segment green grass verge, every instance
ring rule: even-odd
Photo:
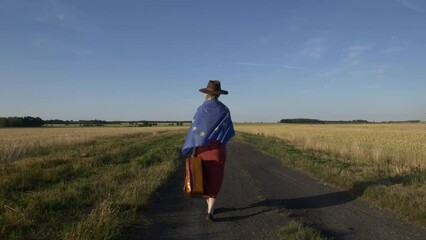
[[[177,168],[181,145],[183,141],[184,133],[173,133],[149,134],[139,134],[109,137],[101,137],[89,142],[41,149],[32,152],[23,158],[11,163],[0,164],[0,239],[101,239],[120,238],[124,236],[123,229],[130,226],[142,227],[148,223],[141,220],[140,210],[146,206],[153,192],[158,189]]]
[[[303,225],[302,223],[294,221],[290,221],[286,226],[282,227],[279,231],[279,239],[286,240],[326,240],[330,238],[327,238],[323,237],[319,231],[311,227]]]
[[[321,152],[302,150],[281,139],[240,132],[237,135],[236,140],[244,141],[253,145],[260,150],[268,154],[276,157],[282,160],[285,165],[300,169],[321,180],[346,190],[354,196],[368,199],[377,206],[387,208],[396,212],[401,216],[411,221],[418,223],[426,227],[426,171],[418,168],[413,168],[407,171],[396,174],[386,170],[386,163],[378,165],[371,164],[367,165],[352,164],[349,160],[332,158]]]

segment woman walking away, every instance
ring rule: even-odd
[[[221,94],[228,95],[227,91],[221,89],[220,81],[216,80],[210,80],[206,88],[203,88],[198,91],[205,93],[205,100],[202,105],[198,108],[182,148],[182,154],[185,155],[199,156],[202,160],[204,197],[207,203],[207,216],[205,220],[214,221],[214,204],[221,187],[223,179],[226,156],[226,145],[229,139],[235,135],[229,109],[221,102],[218,99]]]

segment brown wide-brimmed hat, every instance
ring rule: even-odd
[[[203,88],[198,91],[208,94],[216,95],[219,94],[227,95],[228,93],[228,91],[224,90],[221,89],[221,84],[219,80],[210,80],[208,83],[206,88]]]

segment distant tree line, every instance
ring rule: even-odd
[[[0,117],[0,128],[9,127],[40,127],[44,125],[44,120],[38,117],[33,117],[27,116],[25,117]]]
[[[73,124],[78,124],[78,121],[68,120],[52,119],[54,120],[45,120],[45,124],[62,124],[66,125]]]
[[[422,121],[420,120],[407,120],[405,121],[383,121],[379,123],[419,123]]]
[[[98,126],[103,126],[109,122],[102,120],[96,120],[98,119],[92,120],[80,120],[76,121],[72,120],[66,120],[54,119],[52,120],[46,120],[44,121],[46,125],[61,124],[68,126],[69,125],[74,124],[72,125],[77,125],[85,127]]]
[[[343,123],[370,123],[366,120],[359,120],[341,121],[331,121],[315,119],[303,118],[296,118],[294,119],[282,119],[281,118],[280,123],[299,123],[314,124],[318,124]]]
[[[84,127],[101,126],[105,126],[103,125],[107,123],[107,122],[102,120],[98,120],[94,119],[96,120],[80,120],[78,121],[79,125]]]
[[[366,120],[356,120],[342,121],[344,120],[336,121],[323,120],[304,118],[296,118],[294,119],[282,119],[278,122],[283,123],[295,123],[314,124],[338,124],[343,123],[341,124],[354,123],[416,123],[421,122],[420,120],[416,120],[398,121],[390,121],[374,122],[376,121],[370,122]]]
[[[282,119],[281,118],[280,123],[308,123],[312,124],[314,123],[316,124],[321,123],[325,123],[324,121],[316,119],[300,118],[296,118],[294,119]]]
[[[115,122],[110,122],[108,123],[117,124],[128,124],[128,126],[133,127],[147,127],[155,126],[159,125],[155,122],[143,121],[133,121],[127,122],[117,121],[113,121]]]
[[[27,117],[0,117],[0,128],[11,127],[41,127],[47,125],[60,125],[60,124],[68,126],[69,125],[78,125],[82,127],[90,127],[103,126],[107,124],[126,124],[131,127],[147,127],[156,126],[160,123],[169,125],[170,126],[183,126],[184,123],[190,123],[190,121],[148,121],[144,120],[138,121],[116,121],[92,120],[80,120],[76,121],[72,120],[62,120],[60,119],[44,120],[38,117],[25,116]]]
[[[150,121],[142,120],[140,121],[111,121],[107,123],[112,124],[128,124],[129,126],[140,127],[145,127],[158,126],[158,124],[164,124],[170,126],[183,126],[184,123],[190,123],[190,121]]]

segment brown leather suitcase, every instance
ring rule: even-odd
[[[202,165],[201,158],[197,157],[190,157],[186,159],[185,174],[184,184],[183,188],[184,192],[184,195],[189,198],[192,197],[202,197],[203,195],[203,180]]]

